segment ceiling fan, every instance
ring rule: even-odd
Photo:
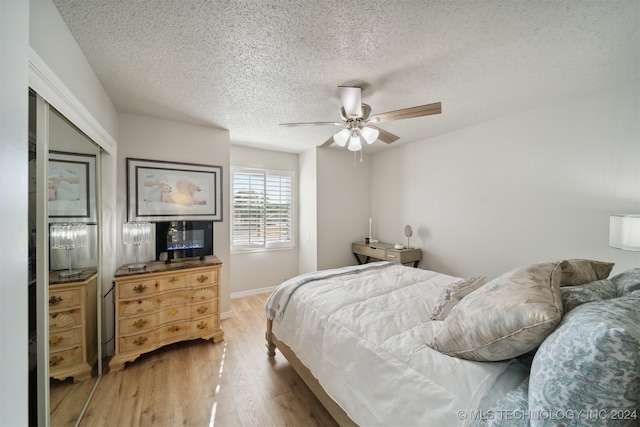
[[[335,143],[343,148],[346,144],[349,150],[355,152],[361,150],[364,142],[371,144],[379,139],[386,143],[391,143],[399,139],[399,137],[376,126],[374,124],[396,120],[432,115],[441,113],[441,106],[440,102],[377,114],[370,117],[371,110],[370,106],[361,102],[361,87],[339,86],[340,95],[343,105],[340,109],[341,122],[317,122],[295,123],[281,123],[280,126],[302,126],[313,125],[322,126],[327,125],[345,127],[322,144],[322,147],[327,147]]]

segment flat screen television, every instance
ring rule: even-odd
[[[167,263],[177,260],[197,257],[201,259],[208,255],[213,255],[213,221],[166,221],[166,222],[156,222],[156,260],[163,260]]]

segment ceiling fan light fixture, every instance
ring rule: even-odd
[[[357,129],[355,129],[351,131],[351,136],[349,140],[348,150],[353,151],[358,151],[362,149],[362,145],[360,133]]]
[[[363,138],[368,144],[372,144],[377,140],[379,135],[379,131],[377,129],[370,127],[366,127],[366,126],[361,129],[361,134]]]
[[[334,142],[341,147],[345,146],[350,136],[350,132],[349,129],[343,129],[337,133],[333,136]]]

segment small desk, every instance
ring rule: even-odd
[[[404,264],[413,262],[413,267],[417,267],[421,260],[421,249],[415,248],[395,249],[393,244],[379,242],[368,244],[358,242],[354,242],[352,245],[352,251],[359,264],[363,264],[367,263],[372,259],[395,261]],[[360,258],[364,256],[364,261]]]

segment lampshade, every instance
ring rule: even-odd
[[[366,127],[366,126],[361,129],[361,134],[362,136],[368,144],[372,144],[377,140],[379,135],[379,131],[377,129],[370,127]]]
[[[151,240],[151,224],[147,222],[128,222],[123,225],[123,243],[127,245],[131,244],[135,245],[139,245],[145,243],[149,243]]]
[[[71,260],[71,250],[80,247],[87,247],[87,225],[83,223],[57,223],[51,225],[50,232],[50,244],[52,249],[63,249],[67,250],[68,266],[68,270],[59,273],[59,278],[68,278],[76,276],[80,273],[80,270],[73,270]]]
[[[86,224],[80,223],[60,223],[51,225],[50,241],[52,249],[73,249],[79,247],[83,247],[87,246],[87,228]]]
[[[335,143],[341,147],[345,146],[350,136],[350,132],[349,129],[342,129],[342,130],[335,134],[333,138]]]
[[[640,251],[640,215],[626,214],[628,215],[614,215],[610,216],[610,221],[609,244],[612,247],[625,250],[634,251]]]
[[[128,266],[129,270],[138,270],[143,269],[147,266],[139,261],[140,245],[151,241],[151,224],[147,222],[128,222],[123,224],[123,243],[126,245],[134,245],[136,248],[136,263]]]
[[[361,140],[360,133],[358,129],[353,129],[351,132],[351,136],[349,140],[348,150],[353,151],[358,151],[362,149],[362,145]]]

